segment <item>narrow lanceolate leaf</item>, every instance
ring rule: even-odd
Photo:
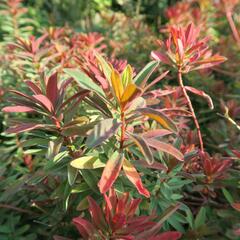
[[[171,145],[157,140],[152,138],[148,138],[150,139],[146,139],[147,144],[151,147],[163,152],[167,153],[171,155],[180,161],[183,161],[184,159],[184,157],[182,153],[177,149]]]
[[[80,217],[76,217],[75,219],[74,217],[72,221],[73,223],[76,227],[83,238],[84,240],[88,240],[89,239],[93,236],[94,236],[95,232],[95,228],[94,227],[91,223],[84,219]]]
[[[79,124],[67,126],[66,127],[64,126],[61,133],[65,136],[77,136],[75,135],[82,136],[86,136],[89,131],[93,129],[93,128],[98,122],[99,121],[96,121],[92,122],[84,124]]]
[[[40,94],[36,95],[33,95],[33,98],[37,100],[42,106],[50,112],[53,112],[54,110],[54,108],[51,101],[44,95]]]
[[[41,94],[42,93],[41,89],[37,86],[39,85],[37,85],[33,82],[28,80],[26,81],[25,82],[33,93],[36,94]]]
[[[186,90],[192,92],[192,93],[200,96],[206,99],[206,100],[208,104],[210,109],[213,109],[214,107],[211,97],[203,91],[197,89],[189,86],[185,86]]]
[[[132,81],[133,75],[133,71],[131,66],[129,65],[127,65],[122,74],[122,82],[125,89]]]
[[[156,129],[154,130],[150,130],[142,134],[144,138],[155,138],[164,137],[164,136],[172,134],[172,132],[168,130],[164,129]]]
[[[49,100],[52,102],[53,106],[55,106],[57,100],[58,94],[57,78],[58,76],[56,71],[55,73],[51,75],[48,79],[46,89],[46,94]]]
[[[11,127],[5,131],[8,133],[19,133],[32,130],[44,127],[44,124],[34,123],[22,123],[16,126],[12,127]]]
[[[163,113],[154,109],[148,108],[140,108],[142,109],[137,109],[137,111],[150,118],[158,122],[163,127],[173,131],[173,132],[177,132],[177,128],[173,121]]]
[[[25,106],[8,106],[10,107],[5,107],[1,110],[4,112],[31,112],[35,111],[33,108]]]
[[[192,113],[184,109],[179,108],[175,107],[177,108],[167,108],[161,109],[161,112],[167,113],[174,116],[190,117],[192,117]]]
[[[167,231],[169,232],[165,232],[158,235],[154,237],[150,238],[150,240],[177,240],[181,238],[182,234],[182,233],[175,231]]]
[[[133,165],[126,159],[124,159],[123,164],[123,169],[127,177],[136,187],[139,193],[143,195],[148,198],[150,197],[150,193],[149,192],[143,185],[139,174]]]
[[[94,199],[90,196],[87,197],[89,205],[89,209],[92,219],[92,220],[94,224],[98,229],[107,230],[107,223],[106,223],[102,209],[98,206]]]
[[[137,95],[141,93],[141,89],[140,89],[134,84],[129,84],[126,88],[122,97],[121,98],[121,104],[123,105],[129,102],[134,99]]]
[[[124,156],[124,154],[122,153],[115,152],[108,161],[104,169],[100,180],[98,184],[100,191],[103,194],[107,192],[110,189],[117,178],[119,174],[122,167]]]
[[[92,169],[101,168],[105,166],[106,164],[100,160],[98,156],[85,156],[72,160],[74,161],[71,161],[70,165],[75,168],[80,169]]]
[[[158,61],[152,61],[146,65],[137,75],[134,79],[135,84],[142,87],[143,88],[146,84],[147,81],[155,69],[158,67],[159,63]]]
[[[114,135],[117,131],[121,123],[117,122],[117,120],[115,119],[104,119],[98,123],[90,133],[87,139],[86,144],[90,149],[99,145]]]
[[[93,91],[101,95],[102,96],[104,96],[104,92],[103,91],[97,84],[93,82],[93,80],[84,73],[81,71],[77,69],[64,69],[64,72],[75,79],[81,87],[88,90]]]
[[[114,93],[118,101],[120,102],[122,96],[124,91],[123,85],[121,80],[120,75],[117,71],[113,70],[111,74],[111,82]]]
[[[102,69],[104,74],[107,78],[110,83],[111,76],[112,70],[112,68],[111,66],[100,54],[96,53],[95,53],[97,59]]]
[[[164,222],[174,213],[179,209],[180,205],[181,204],[177,204],[173,206],[171,206],[165,210],[163,214],[160,216],[160,220],[150,229],[138,235],[139,236],[135,239],[138,240],[143,239],[147,239],[153,236],[159,232],[159,230]]]
[[[78,174],[78,170],[69,165],[68,166],[68,182],[71,187],[73,184],[74,184]]]
[[[153,164],[154,160],[154,158],[151,150],[145,139],[142,136],[134,134],[129,134],[130,137],[138,147],[146,159],[146,160],[150,165]]]

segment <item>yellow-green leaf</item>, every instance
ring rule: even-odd
[[[85,156],[76,159],[72,161],[71,161],[70,165],[75,168],[80,169],[92,169],[101,168],[105,166],[105,163],[100,160],[97,156]]]
[[[125,89],[132,81],[133,75],[133,71],[131,66],[129,65],[127,65],[124,70],[122,74],[122,82]]]

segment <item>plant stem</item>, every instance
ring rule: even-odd
[[[181,88],[183,92],[184,96],[186,100],[194,121],[195,125],[197,129],[197,132],[199,140],[200,148],[201,152],[204,152],[204,149],[202,137],[200,128],[197,118],[195,114],[195,112],[190,99],[188,95],[185,87],[183,83],[182,76],[182,72],[180,67],[178,70],[178,81]]]
[[[123,149],[124,142],[125,136],[125,116],[124,111],[121,111],[121,120],[122,124],[121,129],[121,134],[120,145],[120,149]]]
[[[232,16],[232,12],[230,11],[226,11],[226,17],[228,21],[230,27],[232,31],[234,37],[239,47],[240,47],[240,38],[239,33],[233,20]]]

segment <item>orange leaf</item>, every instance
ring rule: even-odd
[[[123,164],[123,169],[127,177],[136,187],[139,193],[143,195],[148,198],[150,197],[150,194],[148,190],[143,186],[140,176],[134,166],[126,159],[124,159]]]
[[[117,71],[113,70],[111,74],[111,82],[114,93],[118,101],[120,102],[120,100],[123,94],[124,90],[123,85],[121,80],[120,75]]]
[[[173,131],[173,132],[177,132],[177,128],[173,121],[163,113],[154,109],[148,108],[143,108],[136,110],[138,111],[144,115],[145,115],[152,119],[156,121],[165,128],[166,128]]]
[[[117,178],[119,174],[122,167],[123,161],[123,157],[124,157],[123,153],[121,153],[115,152],[108,161],[104,169],[100,180],[98,184],[100,191],[103,194],[107,192],[110,189]]]
[[[133,97],[137,95],[137,94],[141,92],[141,91],[136,85],[131,83],[132,84],[130,84],[127,86],[121,99],[121,104],[123,104],[123,105],[133,99]]]

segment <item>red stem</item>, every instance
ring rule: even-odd
[[[234,37],[238,45],[240,46],[240,38],[239,33],[233,20],[232,16],[232,12],[230,11],[226,11],[226,17],[228,21],[230,27],[232,31]]]
[[[182,77],[182,73],[181,69],[178,69],[178,81],[181,88],[183,92],[184,96],[186,100],[194,121],[195,125],[197,129],[197,132],[199,140],[200,148],[201,152],[204,152],[204,149],[202,137],[199,124],[197,118],[195,114],[195,112],[190,99],[188,95],[185,87],[183,83]]]

